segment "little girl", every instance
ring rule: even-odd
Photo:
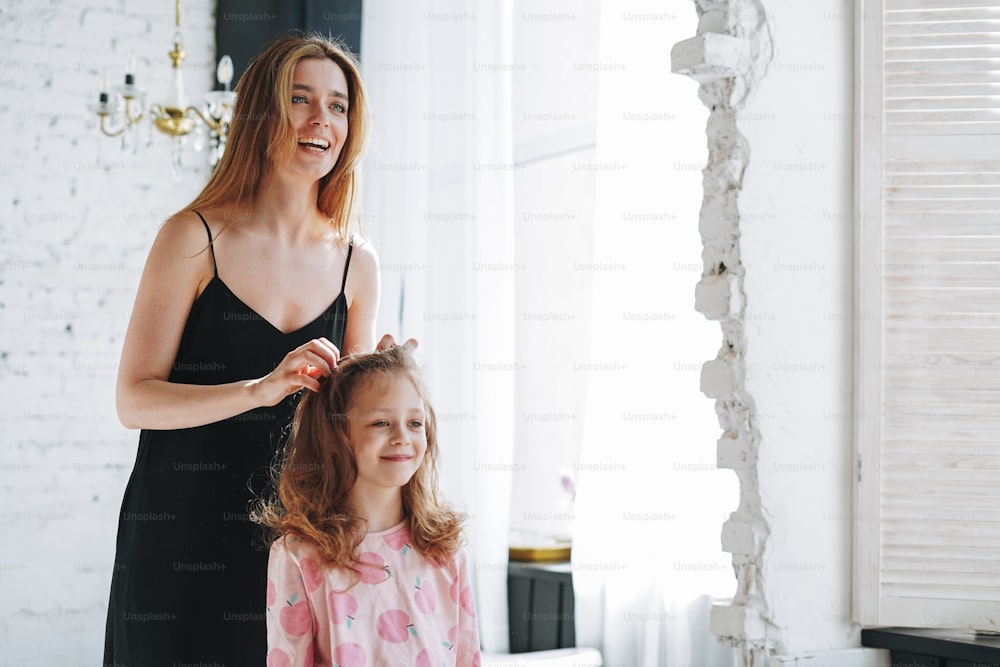
[[[437,501],[435,417],[411,352],[402,346],[343,359],[318,393],[305,394],[299,405],[278,484],[278,499],[262,508],[258,518],[276,537],[271,547],[267,575],[267,667],[302,666],[377,667],[388,666],[427,667],[480,665],[479,639],[467,565],[461,546],[461,516]]]

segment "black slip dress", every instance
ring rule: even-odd
[[[258,408],[212,424],[186,429],[141,431],[135,465],[126,489],[120,515],[106,629],[104,663],[108,667],[149,667],[193,664],[235,667],[263,664],[266,652],[265,600],[268,553],[260,527],[248,520],[251,502],[269,493],[269,468],[285,434],[299,396],[295,393],[273,407]],[[275,368],[289,351],[314,338],[326,337],[341,349],[347,321],[347,302],[344,292],[353,244],[349,245],[340,294],[322,315],[294,332],[282,332],[234,295],[218,275],[210,228],[199,213],[208,234],[215,275],[191,307],[169,380],[178,383],[210,385],[262,377]]]

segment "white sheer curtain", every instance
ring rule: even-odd
[[[510,8],[508,2],[412,2],[408,0],[381,0],[365,4],[361,58],[375,116],[373,143],[366,167],[364,204],[366,233],[375,241],[382,266],[383,293],[378,330],[420,340],[419,354],[437,407],[443,456],[441,475],[444,495],[471,515],[467,530],[474,572],[483,648],[496,653],[507,649],[506,577],[514,414],[514,298],[510,76]]]
[[[706,157],[705,112],[697,98],[696,83],[669,74],[669,47],[694,32],[695,10],[655,1],[602,2],[597,155],[597,202],[591,362],[615,369],[590,375],[579,476],[573,554],[578,643],[600,647],[607,665],[710,666],[735,665],[733,650],[720,644],[707,630],[712,596],[729,597],[736,591],[729,557],[719,549],[721,524],[738,503],[736,479],[731,472],[715,470],[715,440],[721,436],[711,401],[699,393],[699,366],[717,354],[721,341],[720,328],[694,311],[694,288],[701,274],[698,210],[701,202],[701,165]]]
[[[720,435],[712,402],[698,392],[700,364],[716,355],[721,341],[720,327],[694,312],[694,287],[701,274],[698,226],[706,113],[691,80],[669,74],[669,48],[693,32],[697,19],[692,5],[608,0],[601,4],[599,63],[579,63],[599,77],[599,112],[596,161],[568,167],[596,171],[596,224],[576,227],[566,233],[593,233],[593,272],[573,263],[581,259],[557,242],[536,260],[575,266],[565,290],[593,290],[589,328],[571,335],[578,341],[590,337],[590,353],[580,367],[552,380],[551,391],[586,386],[586,405],[565,409],[584,418],[582,453],[577,470],[573,560],[578,645],[602,648],[606,665],[732,665],[734,656],[707,632],[710,596],[728,597],[736,590],[728,555],[720,552],[720,526],[738,501],[735,475],[715,469],[715,441]],[[514,242],[511,115],[543,110],[510,96],[512,9],[511,2],[419,2],[381,0],[365,4],[361,53],[376,119],[365,184],[366,229],[380,253],[384,291],[378,330],[417,337],[442,426],[444,493],[470,512],[470,537],[484,650],[498,653],[507,650],[506,568],[515,422],[515,329],[517,321]],[[546,69],[529,62],[520,76]],[[548,4],[539,16],[561,13]],[[538,188],[561,188],[556,178]]]

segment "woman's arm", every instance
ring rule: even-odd
[[[349,307],[342,356],[355,353],[370,352],[375,350],[375,323],[380,296],[380,276],[378,258],[372,244],[367,241],[362,241],[355,246],[352,260],[348,275],[347,288]]]
[[[397,345],[392,334],[384,334],[376,346],[375,337],[376,316],[380,298],[380,274],[377,254],[370,242],[365,241],[355,247],[355,261],[359,266],[349,272],[348,283],[348,291],[351,299],[342,355],[388,349]],[[404,344],[412,352],[416,350],[418,343],[415,339],[407,339]]]
[[[214,275],[212,257],[204,227],[194,213],[182,213],[169,218],[156,236],[145,266],[126,334],[118,374],[116,402],[119,418],[126,428],[169,429],[194,427],[221,420],[260,406],[277,404],[285,396],[302,388],[318,391],[319,382],[301,372],[310,364],[326,374],[337,364],[336,348],[327,339],[315,339],[290,352],[273,372],[264,377],[220,385],[192,385],[167,382],[192,303]]]

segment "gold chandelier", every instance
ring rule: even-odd
[[[183,83],[182,62],[186,56],[181,33],[181,0],[176,0],[175,7],[176,18],[173,49],[167,53],[172,61],[172,80],[165,101],[146,106],[145,92],[136,85],[134,55],[129,56],[123,85],[116,87],[113,97],[104,76],[98,103],[91,108],[100,117],[100,130],[108,137],[122,137],[122,148],[127,148],[130,138],[133,148],[137,147],[136,134],[142,121],[149,120],[148,146],[152,141],[152,127],[173,138],[172,169],[175,179],[179,179],[182,172],[182,156],[185,136],[194,132],[194,149],[200,151],[207,145],[209,164],[214,168],[225,149],[236,93],[230,90],[234,69],[232,59],[227,55],[221,56],[216,69],[217,79],[224,89],[220,91],[209,91],[204,96],[205,102],[202,108],[189,105]]]

